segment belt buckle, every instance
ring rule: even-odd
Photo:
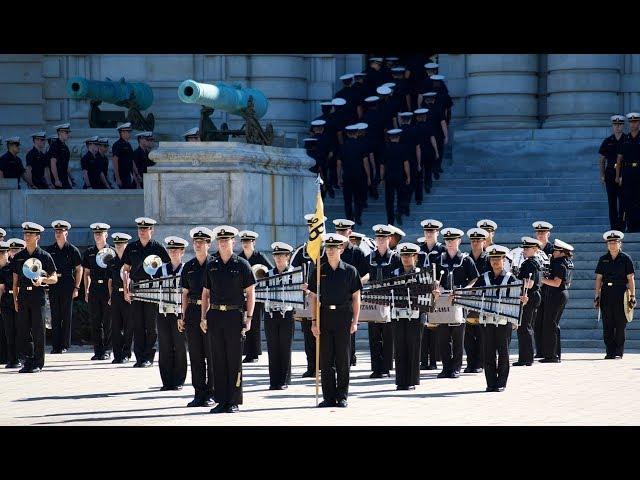
[[[637,167],[638,163],[637,162],[633,162],[631,165],[631,167]]]
[[[33,287],[32,286],[28,286],[27,285],[26,290],[29,291],[33,290]]]
[[[336,305],[330,305],[329,308],[331,310],[336,310],[337,306],[336,308]]]
[[[57,278],[58,277],[61,277],[63,275],[60,273],[56,273]]]
[[[196,305],[202,305],[202,300],[197,300],[196,303]]]
[[[225,305],[220,305],[219,308],[220,311],[227,311],[227,306]]]
[[[103,284],[104,282],[104,280],[97,280],[98,285],[99,284]]]
[[[125,290],[122,288],[118,288],[118,292],[122,292]]]
[[[9,290],[8,292],[9,294],[13,294],[13,290]]]
[[[609,286],[613,286],[613,283],[612,282],[608,282],[607,285]]]

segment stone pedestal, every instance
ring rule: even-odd
[[[257,246],[258,250],[268,250],[271,243],[276,240],[298,245],[307,239],[307,231],[304,214],[314,211],[316,195],[315,175],[307,170],[315,164],[303,149],[271,147],[232,142],[160,142],[159,147],[151,153],[150,158],[158,163],[146,173],[144,194],[145,214],[157,220],[156,239],[161,240],[168,235],[176,235],[188,238],[188,231],[196,225],[204,225],[210,228],[223,224],[232,225],[239,229],[251,229],[260,234]]]

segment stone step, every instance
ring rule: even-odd
[[[511,176],[505,174],[490,172],[479,174],[473,174],[462,172],[454,172],[455,165],[451,171],[447,170],[440,176],[440,179],[434,179],[434,185],[463,186],[472,183],[471,186],[488,185],[494,186],[500,182],[510,187],[519,186],[525,186],[530,188],[541,189],[548,186],[579,185],[600,185],[600,181],[598,176],[593,174],[585,175],[570,175],[551,177],[540,175],[523,176],[521,172],[516,173]]]
[[[439,189],[433,189],[430,194],[425,194],[424,202],[431,205],[438,204],[484,203],[489,204],[496,202],[496,194],[499,194],[500,204],[507,204],[520,203],[530,209],[534,205],[538,208],[538,203],[545,202],[561,202],[566,205],[566,208],[572,208],[574,203],[593,203],[598,207],[608,207],[606,196],[601,192],[592,193],[583,191],[575,192],[543,193],[523,193],[507,192],[498,188],[492,191],[488,189],[480,193],[470,193],[461,188],[454,194],[447,193],[441,194]]]
[[[430,194],[425,194],[432,198],[438,195],[458,195],[460,194],[471,195],[495,193],[497,192],[503,195],[520,194],[525,193],[545,196],[545,193],[552,194],[594,194],[605,195],[604,186],[594,183],[587,183],[571,185],[564,185],[548,186],[544,187],[544,191],[537,192],[523,191],[523,185],[516,186],[512,185],[508,182],[497,185],[485,183],[481,186],[465,184],[461,184],[452,185],[448,182],[435,181]]]

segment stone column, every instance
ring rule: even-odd
[[[446,77],[445,81],[454,104],[452,110],[452,114],[450,127],[454,128],[462,126],[466,121],[467,80],[466,75],[466,55],[457,55],[445,54],[438,57],[439,68],[439,72]]]
[[[475,54],[466,56],[467,95],[466,110],[467,118],[466,129],[475,129],[536,128],[538,124],[537,116],[538,70],[538,56],[534,54],[514,54],[504,55],[496,54],[484,55]]]
[[[611,115],[620,112],[622,105],[622,98],[620,94],[621,72],[623,68],[623,55],[597,54],[548,54],[547,59],[547,118],[542,127],[546,128],[567,127],[594,127],[607,126]]]

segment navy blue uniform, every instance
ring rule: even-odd
[[[133,171],[134,159],[133,150],[129,142],[119,138],[112,146],[112,155],[118,157],[118,171],[121,182],[120,189],[136,189],[135,179],[133,177]]]
[[[356,221],[360,225],[362,212],[367,193],[367,178],[363,163],[367,160],[368,154],[366,145],[362,142],[355,139],[346,138],[340,149],[340,157],[342,165],[343,193],[344,199],[345,215],[347,219]]]
[[[31,167],[32,182],[37,189],[48,189],[48,184],[45,178],[45,170],[49,167],[46,154],[34,147],[26,154],[26,163],[27,167]]]
[[[55,187],[61,189],[68,189],[72,188],[69,178],[69,173],[68,169],[70,158],[70,151],[66,143],[55,137],[52,141],[46,155],[47,155],[51,171],[54,172],[52,167],[54,157],[56,160],[56,166],[58,178],[63,187]],[[53,177],[53,173],[51,173],[53,182],[55,182],[55,178]]]
[[[421,369],[432,370],[437,368],[438,348],[437,328],[430,328],[425,326],[422,337],[421,352]],[[421,246],[421,251],[418,257],[418,265],[427,270],[433,274],[433,265],[437,257],[446,250],[445,246],[438,241],[430,250],[425,242]]]
[[[416,147],[421,144],[420,130],[416,126],[409,124],[403,124],[398,127],[402,129],[400,137],[400,143],[406,145],[409,158],[411,181],[410,185],[406,189],[406,200],[408,204],[415,193],[416,204],[420,205],[423,200],[423,193],[422,168],[418,172],[418,160],[416,151]],[[405,213],[409,215],[409,209]]]
[[[482,326],[477,323],[478,315],[471,311],[467,317],[467,321],[465,326],[464,343],[464,347],[466,354],[466,358],[467,368],[464,372],[469,373],[469,371],[483,368],[483,351],[484,347],[483,336],[484,331]],[[480,275],[487,271],[491,270],[489,259],[486,252],[482,252],[478,258],[474,258],[473,253],[470,251],[469,256],[474,263],[478,272]]]
[[[111,343],[111,333],[112,327],[109,301],[108,280],[111,275],[108,270],[97,265],[96,260],[96,256],[99,250],[94,244],[84,252],[82,263],[83,268],[88,269],[90,273],[91,282],[89,287],[88,296],[89,315],[91,320],[92,334],[92,338],[94,345],[94,358],[98,359],[110,353],[112,348]],[[109,246],[105,244],[105,248]]]
[[[23,164],[21,159],[7,151],[0,158],[0,170],[3,174],[4,178],[11,179],[17,179],[21,178],[25,171]]]
[[[608,201],[610,226],[611,229],[624,229],[622,194],[621,187],[615,181],[616,174],[615,167],[617,155],[621,148],[621,145],[624,141],[625,134],[623,132],[618,140],[613,134],[603,140],[598,153],[605,158],[604,181],[606,189]]]
[[[84,187],[86,188],[99,189],[104,189],[106,188],[101,179],[101,175],[103,172],[103,165],[97,154],[95,155],[89,151],[81,159],[81,169],[87,171],[87,175],[90,183]]]
[[[408,201],[406,193],[407,189],[406,181],[407,179],[404,167],[404,162],[409,162],[410,154],[407,150],[406,145],[398,142],[388,142],[385,146],[380,163],[384,165],[385,199],[385,203],[387,215],[387,223],[393,225],[396,219],[396,214],[395,203],[397,197],[397,211],[399,215],[404,214],[408,209]]]
[[[144,181],[144,175],[147,171],[148,167],[153,166],[157,163],[149,158],[149,152],[145,150],[141,147],[138,147],[134,152],[134,161],[139,174]],[[140,185],[143,186],[143,181]]]
[[[640,133],[634,138],[630,133],[623,136],[624,139],[618,143],[618,154],[622,155],[621,175],[622,179],[622,191],[624,211],[624,216],[627,232],[640,232],[640,189],[637,188],[640,183]]]
[[[534,321],[541,303],[541,273],[542,265],[536,257],[530,257],[525,260],[520,267],[518,277],[521,280],[533,279],[534,285],[527,291],[528,299],[527,304],[523,306],[523,310],[521,324],[517,329],[519,354],[518,363],[532,364],[534,356]]]
[[[131,351],[133,336],[133,321],[131,318],[131,305],[124,299],[124,287],[121,275],[121,271],[123,264],[122,258],[117,256],[108,264],[108,277],[111,281],[111,321],[112,343],[114,359],[114,363],[121,363],[128,360],[131,356]]]
[[[4,267],[0,268],[0,285],[4,285],[4,293],[0,299],[0,315],[2,324],[2,328],[6,341],[6,349],[4,353],[5,358],[2,358],[3,362],[0,363],[6,363],[10,365],[17,366],[18,362],[18,349],[19,345],[17,318],[17,314],[14,309],[13,286],[13,277],[12,279],[13,268],[11,263],[7,263]]]
[[[551,258],[549,279],[560,278],[562,281],[558,287],[553,287],[547,284],[544,293],[544,307],[542,329],[542,350],[543,356],[547,359],[561,359],[560,327],[559,323],[566,304],[568,300],[568,284],[570,284],[570,271],[574,265],[566,258]]]

